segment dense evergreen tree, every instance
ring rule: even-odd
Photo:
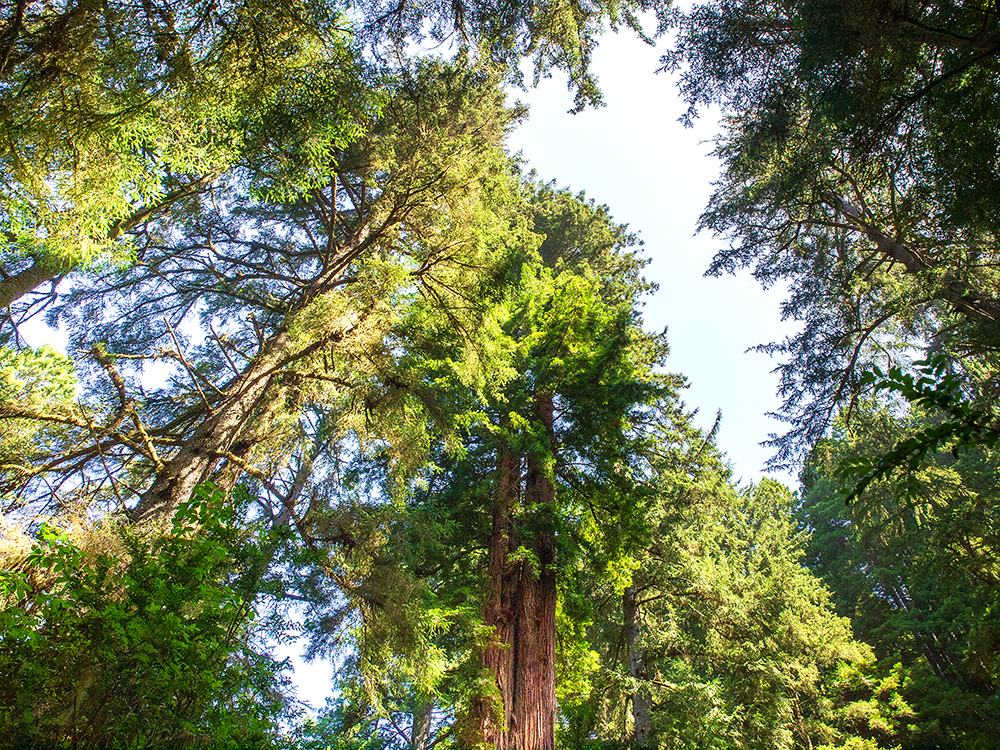
[[[998,573],[997,465],[995,452],[983,449],[964,452],[957,458],[944,450],[916,469],[904,467],[873,483],[853,503],[846,505],[836,465],[855,456],[887,451],[893,444],[920,430],[934,416],[916,411],[902,419],[870,402],[859,409],[850,429],[842,426],[813,450],[805,476],[801,513],[813,536],[808,551],[808,564],[829,586],[840,614],[851,617],[858,635],[873,646],[881,663],[901,663],[904,679],[903,692],[915,712],[904,738],[904,747],[982,748],[992,743],[1000,718],[996,694],[1000,656],[996,614]]]
[[[643,421],[659,399],[670,402],[677,378],[652,373],[664,350],[662,340],[641,332],[635,298],[649,287],[638,277],[642,264],[629,248],[636,240],[610,221],[605,209],[547,185],[528,185],[528,202],[538,239],[521,246],[513,269],[519,281],[501,306],[493,344],[507,356],[492,388],[478,392],[438,387],[439,396],[449,401],[434,408],[468,413],[472,418],[462,442],[438,449],[433,467],[408,492],[410,509],[389,525],[407,526],[408,550],[395,554],[414,576],[408,591],[450,622],[439,627],[441,638],[428,644],[440,654],[428,660],[426,650],[415,661],[450,663],[451,677],[437,679],[438,705],[448,707],[457,722],[453,732],[462,746],[553,747],[557,707],[557,636],[561,591],[573,585],[563,576],[590,547],[627,547],[629,516],[638,497],[627,494],[644,459],[635,449],[644,441]],[[366,636],[360,648],[362,674],[384,673],[388,661],[376,652],[386,632],[401,633],[394,597],[388,614],[379,601],[363,615]],[[618,519],[622,527],[602,533],[596,514]],[[455,633],[461,623],[477,628],[481,635]],[[414,647],[420,639],[403,636],[396,645]],[[363,564],[372,575],[385,576],[389,571]],[[359,595],[373,586],[366,581],[355,587]]]
[[[537,259],[523,259],[521,298],[514,301],[506,330],[515,346],[516,376],[506,388],[503,400],[491,407],[491,426],[498,438],[491,448],[494,475],[483,616],[493,634],[482,655],[500,694],[475,703],[467,723],[467,745],[483,739],[500,747],[553,748],[556,714],[556,617],[560,569],[573,560],[573,528],[580,514],[600,512],[627,527],[633,498],[628,493],[641,457],[637,452],[637,425],[659,393],[667,398],[672,380],[653,375],[665,351],[662,341],[641,332],[637,297],[649,287],[637,276],[641,264],[627,248],[636,241],[608,219],[606,210],[543,185],[533,194],[534,229],[544,236]]]
[[[898,674],[877,675],[872,650],[852,637],[849,621],[834,614],[831,598],[818,579],[801,565],[804,541],[791,516],[793,497],[785,488],[770,480],[741,493],[734,490],[711,460],[700,464],[681,454],[687,469],[666,474],[665,492],[654,512],[658,525],[624,592],[616,591],[607,579],[594,581],[605,610],[595,621],[601,633],[594,641],[601,650],[601,668],[594,680],[595,690],[570,715],[570,747],[593,735],[638,747],[679,748],[893,748],[897,732],[910,713],[900,697]]]
[[[725,0],[697,6],[688,14],[675,16],[679,40],[664,62],[682,69],[682,90],[693,109],[719,101],[727,114],[717,150],[725,170],[700,226],[727,237],[730,245],[716,255],[711,274],[750,268],[763,285],[789,284],[784,316],[803,322],[801,333],[763,349],[787,357],[780,366],[788,435],[775,441],[779,462],[790,462],[820,437],[839,407],[864,388],[860,374],[873,363],[904,362],[912,347],[927,347],[950,354],[968,387],[992,403],[995,386],[996,322],[1000,316],[996,292],[998,150],[996,110],[999,18],[993,6],[948,2],[785,2],[762,4]]]

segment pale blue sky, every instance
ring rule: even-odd
[[[718,408],[724,413],[718,443],[732,460],[735,479],[759,480],[771,451],[759,445],[769,432],[781,432],[783,425],[764,415],[777,408],[775,362],[765,355],[746,351],[749,347],[785,337],[793,326],[780,320],[781,288],[764,292],[749,274],[720,278],[702,277],[722,239],[705,233],[694,236],[697,220],[708,200],[720,166],[710,143],[717,130],[716,112],[704,112],[695,129],[685,129],[677,120],[686,109],[669,74],[656,74],[661,53],[627,32],[604,37],[595,55],[595,68],[608,106],[574,115],[567,114],[573,103],[563,78],[544,80],[537,89],[514,94],[530,106],[530,116],[508,142],[544,180],[553,180],[608,205],[617,221],[626,223],[646,241],[645,252],[653,261],[646,274],[661,287],[645,309],[648,328],[667,328],[671,351],[668,369],[685,374],[692,384],[684,399],[690,408],[700,409],[699,425],[709,427]],[[792,484],[791,475],[771,473],[773,477]]]

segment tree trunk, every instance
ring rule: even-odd
[[[31,292],[46,282],[53,281],[63,273],[54,265],[50,266],[36,259],[32,265],[0,282],[0,309],[8,307],[15,301]]]
[[[552,518],[555,499],[555,491],[548,462],[552,454],[553,440],[553,398],[551,394],[535,394],[535,408],[547,435],[548,450],[543,453],[533,453],[528,456],[524,505],[533,533],[531,549],[537,560],[537,568],[532,560],[521,561],[519,583],[515,596],[515,675],[514,698],[508,747],[518,750],[552,750],[554,746],[554,731],[556,711],[555,672],[556,625],[555,618],[557,592]]]
[[[493,516],[488,575],[488,592],[485,612],[487,625],[494,627],[493,636],[484,654],[484,663],[496,680],[498,704],[487,718],[485,741],[496,743],[497,747],[503,747],[502,739],[509,727],[514,689],[514,645],[515,633],[512,619],[515,582],[509,556],[517,547],[517,541],[512,534],[512,517],[519,492],[520,476],[520,460],[504,446],[498,459],[499,477]]]
[[[482,661],[494,680],[495,692],[475,698],[460,736],[460,746],[473,746],[484,743],[499,750],[553,750],[555,719],[556,576],[552,524],[555,491],[547,464],[551,454],[553,414],[552,395],[546,394],[535,397],[536,412],[549,436],[549,451],[528,455],[525,488],[520,492],[521,458],[504,446],[498,450],[498,474],[494,504],[484,607],[484,622],[494,630],[482,653]],[[512,524],[518,496],[522,495],[524,515],[531,530],[525,539],[517,538]],[[524,545],[534,559],[512,556]]]
[[[268,393],[276,375],[282,371],[292,347],[288,333],[280,332],[266,342],[261,352],[231,385],[224,396],[175,455],[165,465],[133,511],[133,520],[139,524],[169,522],[179,505],[190,497],[197,486],[209,480],[225,459],[245,460],[251,453],[261,437],[261,416],[274,408],[276,401],[274,392]],[[233,485],[242,472],[235,470],[228,472],[228,485]]]
[[[280,406],[281,399],[273,387],[289,365],[348,335],[351,329],[334,329],[304,345],[283,329],[264,341],[257,355],[229,385],[218,403],[210,409],[206,419],[173,457],[161,470],[132,513],[132,520],[138,523],[164,523],[172,518],[178,506],[190,497],[197,486],[213,478],[218,479],[220,488],[228,492],[244,472],[244,463],[270,430],[268,415],[273,415]],[[289,315],[302,310],[313,300],[336,287],[346,266],[369,246],[365,240],[344,250],[336,266],[312,282],[302,293],[297,304]],[[354,327],[365,320],[372,310],[359,311]],[[222,476],[212,477],[224,460],[229,469]]]
[[[640,642],[641,633],[638,618],[638,595],[634,586],[626,588],[623,598],[623,614],[626,642],[628,650],[629,674],[634,681],[641,681],[646,679],[645,663]],[[651,697],[648,688],[644,685],[638,685],[631,696],[635,747],[644,748],[649,746],[650,730]]]
[[[468,718],[464,723],[459,743],[460,747],[472,747],[484,744],[502,748],[509,724],[514,685],[514,628],[512,619],[514,590],[516,586],[516,576],[508,557],[518,546],[512,535],[512,521],[520,483],[520,459],[504,445],[498,449],[496,488],[494,498],[491,535],[488,547],[488,564],[483,613],[485,624],[493,630],[481,654],[482,662],[493,678],[497,693],[480,695],[473,699]]]
[[[412,717],[410,746],[411,750],[427,750],[430,738],[432,712],[434,704],[432,700],[427,700],[417,697],[414,701]]]

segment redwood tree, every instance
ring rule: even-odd
[[[475,527],[461,529],[467,549],[485,548],[481,611],[487,634],[474,657],[482,669],[464,715],[458,718],[462,744],[524,749],[554,748],[557,710],[557,665],[566,661],[557,644],[559,598],[573,585],[566,573],[581,559],[600,548],[613,557],[630,544],[629,526],[642,496],[644,423],[661,399],[671,400],[676,379],[652,372],[666,351],[662,336],[644,333],[638,311],[639,297],[650,288],[639,276],[643,263],[635,254],[636,239],[611,220],[605,208],[549,185],[528,185],[535,232],[544,238],[538,250],[526,249],[520,261],[520,286],[509,302],[504,331],[511,349],[512,374],[501,392],[487,401],[480,423],[472,429],[463,458],[447,463],[446,477],[434,479],[454,514],[471,513]]]

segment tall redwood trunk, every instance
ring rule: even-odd
[[[528,455],[524,508],[534,530],[530,547],[538,562],[537,569],[529,560],[520,564],[520,578],[515,596],[515,683],[509,747],[518,750],[552,750],[554,746],[554,732],[556,712],[555,672],[556,622],[556,575],[552,520],[556,493],[546,460],[553,454],[553,398],[551,394],[536,394],[535,403],[537,414],[545,429],[548,450],[541,454],[533,453]]]
[[[493,706],[492,715],[486,715],[486,741],[496,743],[497,747],[505,747],[503,739],[510,724],[515,682],[514,669],[514,624],[511,617],[515,596],[512,564],[508,561],[509,553],[516,549],[517,543],[512,527],[513,512],[519,495],[520,473],[520,459],[504,447],[498,458],[498,482],[493,515],[493,527],[489,550],[488,589],[485,614],[487,624],[494,627],[493,637],[484,653],[484,663],[495,677],[500,705]]]
[[[481,654],[482,663],[492,676],[496,693],[475,696],[462,726],[459,747],[473,747],[485,743],[503,749],[513,703],[514,677],[514,630],[512,618],[514,589],[517,579],[508,555],[518,547],[512,529],[513,514],[520,490],[520,458],[502,444],[498,451],[496,488],[493,500],[492,528],[488,549],[488,563],[483,610],[485,624],[493,630]]]
[[[482,654],[483,663],[493,677],[496,693],[475,699],[463,735],[462,744],[471,746],[483,742],[500,750],[553,750],[555,718],[556,574],[551,518],[556,493],[546,465],[552,443],[552,395],[545,394],[535,397],[536,412],[549,437],[549,452],[528,454],[526,482],[521,492],[521,458],[504,446],[499,451],[483,619],[494,631]],[[513,525],[518,496],[522,498],[524,516],[531,530],[518,539]],[[534,560],[513,555],[522,546],[531,551]]]
[[[638,593],[634,585],[627,588],[623,597],[623,611],[626,642],[628,649],[629,675],[636,681],[640,683],[647,677],[640,638],[639,609]],[[634,743],[637,748],[644,748],[649,745],[650,735],[651,699],[648,687],[642,684],[638,684],[631,696],[632,710],[634,726]]]

